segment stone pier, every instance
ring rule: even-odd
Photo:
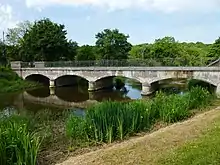
[[[114,87],[113,78],[107,78],[109,79],[105,79],[94,82],[95,81],[90,81],[89,84],[88,91],[95,91],[103,89],[113,88]]]
[[[216,88],[216,92],[215,90],[217,98],[220,98],[220,83],[219,83]]]
[[[142,86],[142,90],[141,95],[148,96],[146,95],[151,95],[154,91],[151,85],[147,83],[143,83]]]
[[[54,80],[50,80],[49,85],[50,88],[54,88],[55,86],[55,81]]]

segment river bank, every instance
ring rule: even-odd
[[[0,93],[7,93],[12,92],[21,91],[25,89],[32,89],[37,87],[41,87],[39,86],[41,85],[35,82],[32,82],[23,80],[14,72],[9,68],[1,67],[0,68]]]
[[[213,107],[213,109],[209,111],[198,114],[188,120],[179,123],[173,124],[164,128],[159,129],[156,131],[143,136],[130,139],[119,144],[109,145],[102,148],[96,151],[92,151],[86,154],[71,157],[67,160],[56,165],[88,165],[108,165],[112,164],[123,165],[132,164],[147,165],[161,165],[165,164],[170,165],[207,164],[219,164],[219,143],[220,113],[220,107],[216,108]]]
[[[149,101],[135,101],[128,103],[111,102],[106,104],[106,102],[92,106],[90,110],[86,111],[85,114],[78,114],[76,119],[74,115],[75,111],[70,109],[65,111],[51,111],[47,110],[36,112],[28,111],[18,116],[25,118],[30,127],[29,131],[39,138],[43,140],[41,144],[37,159],[39,164],[51,165],[64,160],[68,156],[73,155],[77,155],[101,148],[110,142],[114,144],[121,141],[128,139],[133,136],[143,135],[151,131],[167,125],[170,123],[186,119],[203,110],[208,108],[212,102],[213,97],[204,90],[199,89],[197,92],[193,92],[184,98],[180,95],[175,95],[167,96],[161,94],[151,101],[151,105],[155,104],[154,108],[149,106]],[[92,129],[89,132],[83,132],[87,129],[94,126],[83,122],[82,119],[88,116],[88,112],[99,115],[93,119],[96,123],[96,127],[102,128],[98,121],[99,120],[106,120],[106,117],[96,118],[103,112],[106,114],[112,113],[112,108],[113,103],[118,108],[118,112],[127,112],[117,116],[126,121],[130,115],[130,117],[137,116],[135,124],[133,119],[128,121],[133,121],[133,130],[131,133],[128,125],[125,127],[121,127],[125,134],[119,134],[124,136],[118,136],[117,129],[107,136],[106,140],[99,134],[98,138],[94,138]],[[156,107],[161,107],[165,107],[160,111],[154,111],[157,113],[152,113]],[[182,103],[189,103],[189,99],[191,102],[185,110]],[[148,113],[146,113],[140,109],[146,109],[146,106],[151,109]],[[106,126],[112,127],[108,122]],[[81,138],[86,133],[86,138]],[[169,103],[169,106],[164,106],[165,104]],[[134,111],[133,115],[129,114]],[[109,114],[105,116],[109,118]],[[168,108],[173,106],[173,109]]]

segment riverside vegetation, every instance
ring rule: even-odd
[[[11,92],[13,92],[26,89],[29,88],[33,88],[37,86],[39,86],[40,85],[35,82],[25,81],[20,78],[16,73],[11,70],[11,68],[5,67],[1,67],[0,65],[0,93]]]
[[[122,140],[141,132],[147,132],[153,129],[158,122],[171,123],[177,122],[186,119],[191,116],[196,112],[195,109],[199,110],[209,106],[212,102],[214,96],[210,94],[207,90],[200,87],[195,87],[183,95],[167,95],[159,91],[152,100],[147,101],[141,100],[123,103],[119,102],[113,102],[109,101],[100,103],[87,109],[85,116],[80,117],[73,115],[72,111],[56,112],[50,112],[46,110],[40,113],[20,114],[15,114],[9,117],[3,114],[1,116],[0,121],[1,125],[0,130],[0,148],[1,146],[0,158],[1,164],[28,164],[32,165],[39,164],[52,164],[59,159],[67,154],[67,151],[76,151],[81,148],[96,146],[105,143],[111,143],[115,141]],[[56,151],[55,157],[51,158],[50,152]],[[54,159],[52,161],[47,159]]]

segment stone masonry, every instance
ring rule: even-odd
[[[52,67],[54,68],[45,67],[23,68],[18,66],[17,62],[11,64],[12,68],[15,72],[24,79],[32,75],[37,74],[45,76],[49,78],[50,82],[50,87],[54,87],[54,81],[58,78],[67,75],[73,75],[81,77],[85,79],[89,82],[89,88],[88,90],[92,91],[97,89],[97,82],[101,82],[99,80],[109,77],[117,76],[121,76],[137,80],[142,84],[142,95],[149,95],[152,91],[152,85],[157,82],[161,80],[169,79],[174,78],[189,78],[203,81],[211,84],[216,86],[216,93],[220,96],[220,67]]]

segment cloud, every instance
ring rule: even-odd
[[[109,10],[131,9],[136,8],[134,9],[139,9],[151,11],[159,11],[167,13],[183,11],[200,11],[207,12],[220,10],[220,4],[219,0],[26,0],[26,3],[27,7],[31,7],[42,8],[55,5],[78,6],[90,6],[102,8],[105,8]]]
[[[6,4],[7,5],[4,5],[0,4],[0,28],[1,32],[3,30],[7,30],[5,29],[10,28],[16,25],[17,21],[14,20],[12,7],[11,6]]]

